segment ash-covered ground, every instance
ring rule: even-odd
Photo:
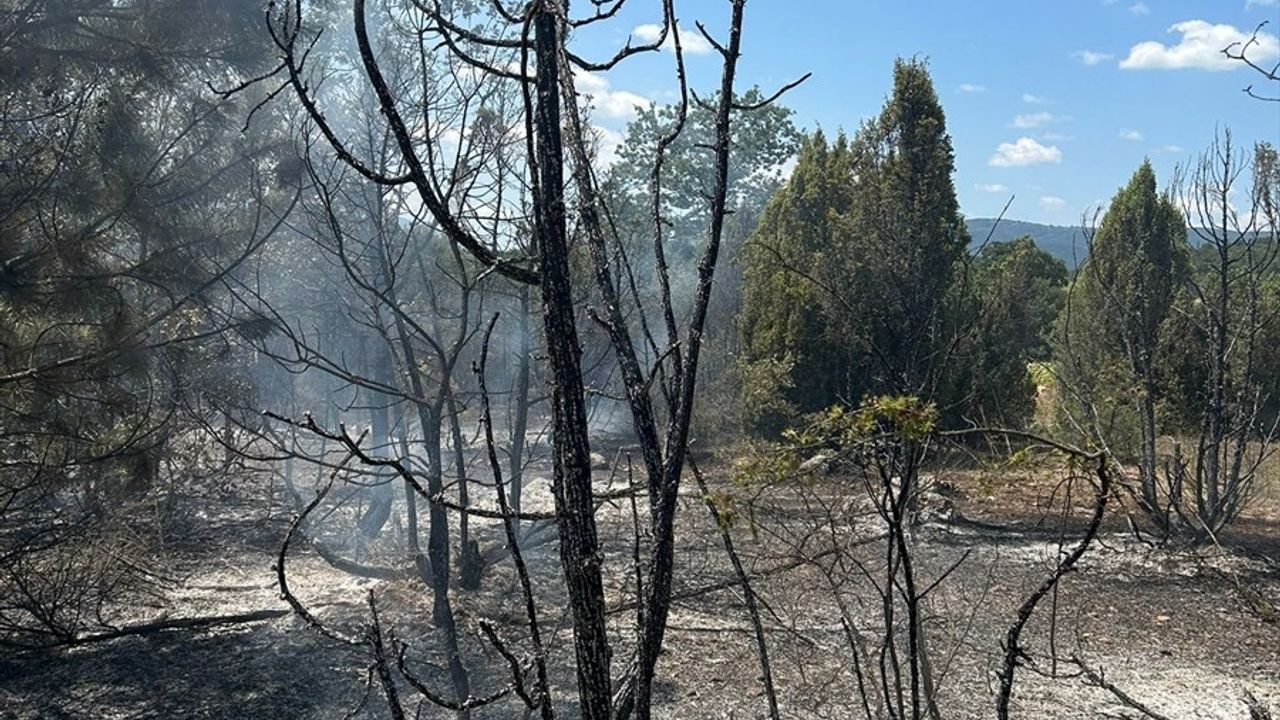
[[[1076,657],[1149,709],[1172,719],[1248,719],[1243,693],[1280,708],[1280,620],[1269,603],[1280,601],[1280,530],[1274,501],[1264,500],[1216,545],[1155,547],[1134,536],[1117,507],[1094,546],[1042,606],[1023,640],[1041,662],[1019,671],[1014,716],[1026,718],[1137,717],[1109,691],[1085,681],[1067,659]],[[287,614],[262,621],[150,632],[53,650],[6,652],[0,663],[0,718],[387,718],[381,693],[367,690],[369,659],[363,649],[340,646]],[[832,572],[835,553],[875,565],[878,529],[849,480],[833,475],[807,482],[803,494],[787,488],[749,491],[729,482],[727,464],[705,459],[713,487],[736,498],[733,536],[760,600],[781,714],[788,718],[857,718],[864,713],[836,595],[859,627],[874,635],[880,612],[867,579]],[[1056,485],[1044,477],[956,473],[946,478],[934,512],[914,532],[918,575],[925,583],[941,579],[924,604],[942,714],[950,718],[992,718],[1002,638],[1027,592],[1043,580],[1061,549],[1076,540],[1076,526],[1057,524],[1047,510]],[[677,583],[665,650],[659,665],[658,716],[666,718],[754,718],[767,716],[753,634],[717,531],[694,484],[688,484],[680,507]],[[273,566],[293,510],[280,490],[247,480],[236,497],[211,498],[189,535],[173,542],[162,559],[169,578],[162,601],[138,608],[127,624],[284,609]],[[431,594],[417,578],[365,579],[334,568],[301,541],[289,553],[287,572],[296,594],[318,618],[338,629],[359,632],[368,619],[367,596],[372,592],[389,630],[408,645],[409,667],[426,681],[449,687],[430,616]],[[492,559],[479,589],[452,591],[475,695],[496,691],[509,682],[506,665],[482,637],[477,623],[490,619],[516,647],[522,647],[523,619],[516,579],[496,525],[476,522],[475,531]],[[527,552],[552,655],[552,680],[560,717],[573,717],[571,642],[553,540],[536,533]],[[621,500],[601,505],[599,516],[609,549],[607,598],[620,639],[632,629],[631,503]],[[361,561],[374,565],[394,556],[401,528],[392,523],[378,546],[361,550]],[[475,711],[475,718],[521,717],[524,708],[514,700]],[[529,489],[528,509],[551,507],[544,478]],[[445,712],[424,702],[420,717],[447,717]],[[620,641],[614,670],[624,666],[627,647]]]

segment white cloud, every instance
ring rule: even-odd
[[[1280,0],[1246,0],[1246,10],[1252,9],[1255,6],[1267,6],[1265,7],[1273,6],[1280,4]]]
[[[1167,45],[1154,41],[1146,41],[1133,46],[1125,59],[1119,63],[1122,69],[1179,69],[1232,70],[1244,65],[1226,57],[1222,51],[1229,46],[1248,42],[1252,35],[1227,24],[1212,24],[1202,20],[1189,20],[1172,25],[1167,32],[1181,34],[1181,40],[1175,45]],[[1280,43],[1275,36],[1264,32],[1258,32],[1257,41],[1250,50],[1250,56],[1256,62],[1264,62],[1280,56]]]
[[[1046,111],[1036,112],[1036,113],[1016,115],[1011,125],[1013,128],[1026,129],[1040,127],[1051,123],[1060,121],[1064,119]]]
[[[1022,102],[1029,104],[1042,104],[1048,101],[1044,97],[1029,93],[1023,93],[1022,98]]]
[[[618,151],[624,140],[624,135],[618,131],[596,125],[592,128],[595,132],[597,143],[597,161],[605,168],[612,167],[618,160]]]
[[[1095,66],[1114,58],[1114,54],[1089,50],[1081,50],[1072,54],[1072,57],[1087,66]]]
[[[1003,184],[995,183],[986,184],[984,183],[975,184],[975,188],[987,193],[1005,193],[1009,192],[1009,188]]]
[[[778,167],[778,177],[785,179],[789,179],[797,166],[799,157],[798,154],[793,154]]]
[[[1155,149],[1155,153],[1168,154],[1179,154],[1184,152],[1184,150],[1181,146],[1174,144],[1166,144]]]
[[[1010,167],[1027,166],[1048,163],[1061,163],[1062,153],[1056,146],[1045,146],[1030,137],[1022,137],[1011,143],[1002,143],[998,146],[995,154],[989,159],[988,164],[997,167]]]
[[[958,86],[958,91],[966,93],[981,93],[987,90],[986,86],[969,83],[963,83]]]
[[[1128,7],[1128,9],[1131,14],[1135,16],[1144,16],[1150,14],[1150,8],[1143,2],[1139,1]]]
[[[709,42],[699,32],[683,29],[678,30],[681,47],[684,53],[694,55],[703,55],[711,53],[713,48]],[[653,43],[661,37],[663,26],[656,24],[642,24],[633,29],[633,35],[639,40],[645,43]],[[674,45],[670,33],[663,45],[664,49],[674,52]]]
[[[1055,196],[1043,196],[1039,198],[1038,203],[1040,207],[1047,210],[1056,211],[1061,210],[1066,207],[1066,201],[1062,198]]]
[[[1127,141],[1136,142],[1142,141],[1144,137],[1143,133],[1139,131],[1130,129],[1120,129],[1119,137]]]
[[[636,115],[637,108],[647,108],[653,103],[649,99],[626,90],[613,90],[609,81],[600,74],[584,71],[578,71],[574,73],[575,86],[579,94],[591,101],[596,113],[600,116],[617,119],[630,119]]]

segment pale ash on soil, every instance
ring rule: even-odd
[[[1273,707],[1280,706],[1280,624],[1264,622],[1243,603],[1231,579],[1241,579],[1273,599],[1280,596],[1280,577],[1274,565],[1214,549],[1191,552],[1148,549],[1121,532],[1105,534],[1061,587],[1055,642],[1059,655],[1077,653],[1136,698],[1176,720],[1240,720],[1248,716],[1240,695],[1245,689]],[[93,644],[65,652],[0,658],[0,718],[335,718],[347,712],[361,696],[366,658],[323,641],[290,616],[276,620],[205,631],[178,631]],[[1022,594],[1041,579],[1058,551],[1057,542],[1034,534],[994,531],[939,519],[916,533],[923,577],[932,577],[970,550],[970,556],[929,601],[931,642],[944,670],[939,685],[944,713],[951,718],[991,718],[1000,639]],[[673,602],[670,636],[659,667],[659,718],[756,718],[764,715],[755,651],[738,592],[733,588]],[[858,718],[860,706],[830,595],[812,569],[804,566],[757,579],[784,718]],[[149,619],[161,612],[183,617],[282,607],[272,568],[283,519],[222,527],[224,545],[173,557],[185,578],[168,593],[167,606],[139,613]],[[300,545],[289,557],[290,577],[300,597],[325,621],[353,627],[364,620],[363,597],[373,588],[399,634],[429,661],[428,591],[416,581],[373,581],[338,572]],[[1052,679],[1023,670],[1014,698],[1018,717],[1078,719],[1123,716],[1127,710],[1105,691],[1066,677]],[[688,495],[681,504],[680,591],[732,577],[699,498]],[[510,570],[505,562],[492,569],[487,590],[456,593],[461,625],[474,630],[475,618],[497,618],[517,632],[521,618],[512,606]],[[554,643],[564,646],[567,632],[557,595],[557,562],[549,543],[529,551]],[[750,572],[775,568],[788,557],[740,524],[735,537]],[[622,503],[602,506],[600,518],[614,558],[629,552],[629,509]],[[481,689],[506,681],[480,642],[471,643],[469,660]],[[1027,632],[1032,649],[1047,653],[1047,606]],[[571,698],[570,676],[562,665],[552,677],[562,704]],[[549,507],[545,483],[532,483],[528,509]],[[611,603],[626,597],[627,577],[612,577],[608,585]],[[506,717],[517,710],[510,704],[475,717]],[[360,716],[382,718],[376,694]],[[872,624],[874,605],[863,601],[860,620]],[[613,618],[622,630],[632,615],[620,611]],[[496,540],[495,529],[480,524],[487,543]],[[784,526],[790,509],[776,508]]]

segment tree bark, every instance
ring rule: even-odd
[[[535,200],[535,212],[545,335],[552,378],[552,416],[554,429],[553,486],[559,530],[559,547],[573,621],[580,707],[583,720],[608,720],[611,706],[610,649],[607,634],[600,554],[593,506],[588,427],[581,373],[581,354],[575,322],[570,275],[564,190],[559,81],[559,49],[564,40],[560,23],[561,9],[557,0],[541,0],[533,17],[536,75],[535,151],[539,185]]]

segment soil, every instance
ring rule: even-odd
[[[1099,541],[1031,623],[1023,641],[1040,663],[1019,671],[1013,715],[1020,718],[1140,717],[1109,692],[1083,682],[1067,659],[1075,655],[1131,696],[1172,720],[1248,718],[1244,691],[1280,710],[1280,621],[1257,611],[1258,598],[1280,605],[1280,502],[1270,495],[1214,546],[1149,545],[1133,535],[1122,508],[1114,507]],[[379,691],[366,698],[368,659],[364,652],[324,639],[293,615],[258,622],[158,632],[47,651],[0,651],[0,718],[295,718],[388,717]],[[927,520],[916,529],[918,575],[925,583],[944,577],[928,598],[929,640],[939,680],[939,701],[946,718],[992,718],[1002,638],[1026,593],[1044,578],[1063,545],[1076,539],[1056,518],[1064,487],[1053,472],[1009,470],[945,473]],[[783,718],[857,718],[863,713],[832,588],[814,563],[796,563],[797,556],[819,557],[833,534],[816,537],[814,518],[831,509],[846,543],[877,534],[848,478],[826,477],[809,481],[805,492],[737,487],[706,458],[712,485],[735,496],[732,535],[760,598]],[[681,501],[676,596],[659,671],[658,718],[754,718],[767,716],[753,634],[714,524],[691,483]],[[194,530],[166,550],[165,562],[175,580],[161,606],[138,608],[130,623],[283,608],[272,568],[292,510],[248,483],[233,497],[211,499]],[[444,693],[449,687],[430,624],[430,593],[417,579],[375,580],[346,575],[301,545],[290,553],[287,572],[298,595],[324,623],[357,633],[368,619],[367,598],[371,591],[392,633],[409,644],[413,671]],[[505,558],[487,569],[482,589],[453,591],[475,695],[501,689],[509,680],[505,665],[477,630],[480,618],[493,620],[512,646],[523,647],[522,615],[514,572]],[[571,646],[553,541],[527,549],[552,656],[552,682],[560,717],[573,718],[573,679],[566,653]],[[620,638],[628,635],[635,617],[628,607],[633,580],[626,570],[632,539],[630,503],[621,501],[601,506],[601,529],[616,576],[608,578],[607,597]],[[877,610],[866,583],[850,571],[838,587],[858,625],[873,629]],[[474,718],[521,717],[523,708],[515,699],[473,713]],[[531,510],[551,506],[544,479],[526,491]],[[475,521],[482,549],[501,545],[497,526]],[[395,541],[369,555],[369,562],[390,562]],[[1073,523],[1089,498],[1077,487]],[[447,717],[425,703],[420,717]],[[627,648],[618,648],[614,674],[626,661]]]

